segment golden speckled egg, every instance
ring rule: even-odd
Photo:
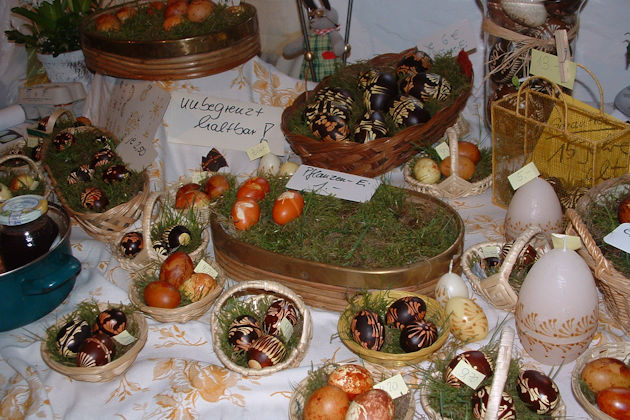
[[[488,320],[482,308],[471,299],[463,297],[452,297],[447,302],[445,311],[449,318],[451,326],[451,331],[456,338],[466,342],[472,342],[480,340],[486,337],[488,332]]]
[[[350,327],[350,332],[355,341],[363,347],[372,350],[380,350],[384,344],[385,334],[385,326],[381,318],[376,312],[369,310],[361,310],[352,319]]]
[[[278,364],[278,363],[282,362],[286,355],[286,346],[277,338],[270,335],[264,335],[253,342],[247,351],[248,366],[253,369],[260,369]]]

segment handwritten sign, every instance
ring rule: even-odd
[[[282,108],[213,97],[206,95],[181,92],[174,92],[164,118],[167,128],[167,134],[169,142],[231,149],[245,151],[263,142],[267,142],[272,153],[279,155],[284,155],[284,137],[280,129]]]
[[[451,374],[468,386],[473,389],[477,389],[481,383],[485,379],[485,375],[478,371],[473,368],[471,364],[464,359],[459,361],[451,373]]]
[[[357,202],[364,202],[369,201],[380,184],[379,180],[359,176],[306,165],[301,165],[287,184],[287,188],[296,190],[309,191],[313,191],[321,195],[330,195],[339,198]]]
[[[467,19],[463,20],[442,29],[420,40],[417,45],[418,49],[423,51],[432,56],[439,54],[445,53],[450,51],[456,54],[461,50],[470,51],[476,49],[477,37],[470,23]]]
[[[508,180],[514,190],[519,188],[526,183],[535,178],[539,176],[540,174],[536,166],[533,162],[531,162],[520,169],[508,176]]]
[[[572,89],[575,81],[576,71],[576,65],[574,62],[566,61],[567,77],[565,81],[561,81],[561,68],[558,56],[534,49],[531,50],[530,74],[545,77],[559,85]]]
[[[408,388],[401,374],[397,374],[389,378],[374,385],[373,388],[378,389],[385,390],[393,400],[408,393]]]
[[[627,253],[630,253],[630,223],[622,223],[614,230],[603,238],[604,242],[621,250]]]

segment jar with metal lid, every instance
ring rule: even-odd
[[[0,204],[0,255],[7,271],[21,267],[47,253],[57,237],[59,229],[56,223],[47,215],[48,203],[43,197],[36,195],[22,195],[10,199]]]

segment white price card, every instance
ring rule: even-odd
[[[385,390],[393,400],[408,393],[408,388],[401,374],[397,374],[389,378],[374,385],[373,388],[378,389]]]
[[[136,338],[130,334],[127,330],[124,330],[124,331],[112,337],[112,338],[120,344],[124,346],[124,345],[128,345],[136,341]]]
[[[450,149],[447,143],[445,142],[441,142],[441,143],[437,145],[434,149],[438,155],[442,160],[449,156],[450,156]]]
[[[194,272],[199,273],[205,273],[209,275],[214,278],[218,277],[218,272],[206,261],[202,258],[197,265],[194,270]]]
[[[575,81],[576,71],[576,63],[569,61],[566,62],[567,74],[567,79],[564,81],[561,80],[561,71],[558,56],[535,49],[531,49],[531,53],[530,74],[538,76],[542,76],[561,86],[572,89]]]
[[[458,54],[460,50],[470,51],[476,49],[477,36],[471,24],[466,18],[456,23],[446,27],[420,40],[417,44],[418,49],[423,51],[433,57],[438,54],[442,54],[451,51],[454,55]]]
[[[248,149],[247,150],[246,152],[250,160],[251,161],[259,158],[269,153],[270,153],[269,145],[267,141],[261,141],[260,143]]]
[[[286,317],[282,319],[278,325],[278,329],[284,340],[286,343],[292,337],[294,329],[293,325]]]
[[[339,198],[357,202],[364,202],[369,201],[380,184],[379,180],[316,167],[307,165],[301,165],[289,181],[286,186],[289,189],[305,191],[312,191],[321,195],[330,195]]]
[[[577,250],[581,248],[582,244],[580,238],[577,236],[568,235],[564,234],[553,233],[551,234],[552,244],[554,249],[562,249],[566,246],[567,249],[573,250]]]
[[[451,374],[468,386],[473,389],[477,389],[486,376],[482,373],[474,369],[471,364],[464,359],[459,361],[451,373]]]
[[[526,183],[540,175],[539,171],[533,162],[531,162],[524,166],[520,169],[508,176],[508,180],[514,190],[516,190]]]
[[[622,223],[614,230],[603,238],[604,242],[621,250],[627,253],[630,253],[630,223]]]

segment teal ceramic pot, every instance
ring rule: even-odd
[[[70,243],[71,223],[68,215],[61,207],[49,202],[48,214],[58,226],[59,232],[58,239],[47,253],[23,266],[0,274],[0,288],[2,295],[0,302],[0,331],[5,331],[20,327],[39,319],[53,310],[71,293],[82,264],[72,254]]]

